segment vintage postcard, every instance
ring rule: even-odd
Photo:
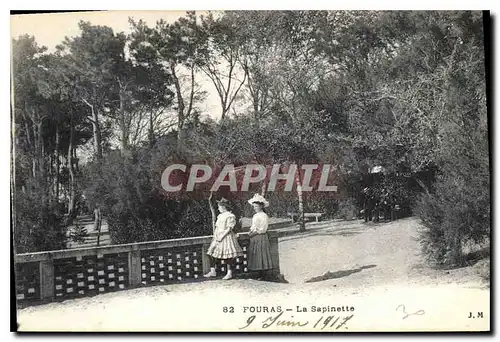
[[[324,11],[109,11],[11,15],[12,230],[15,277],[16,322],[19,332],[305,332],[328,333],[369,332],[489,332],[492,313],[490,305],[490,237],[491,223],[488,73],[490,12],[469,11]]]

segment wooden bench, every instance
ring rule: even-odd
[[[323,215],[323,213],[304,213],[304,217],[307,218],[315,218],[315,221],[318,222],[319,222],[319,220]],[[297,213],[287,213],[287,215],[291,217],[293,222],[295,222],[295,217],[299,218],[299,214]]]

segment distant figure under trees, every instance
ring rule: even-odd
[[[363,213],[365,222],[371,222],[374,209],[375,209],[376,202],[374,194],[373,189],[367,187],[363,189],[364,200],[363,203]]]
[[[101,232],[102,220],[101,211],[99,207],[96,207],[94,210],[94,231],[98,232],[97,233],[97,246],[101,245],[100,244],[100,238]]]
[[[365,222],[372,222],[370,221],[378,222],[380,219],[380,214],[382,214],[385,221],[394,219],[394,215],[393,211],[395,207],[391,196],[387,190],[383,189],[381,193],[379,193],[373,188],[367,187],[363,189],[364,200],[363,203],[363,215]]]

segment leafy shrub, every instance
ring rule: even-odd
[[[71,241],[78,243],[83,243],[85,242],[85,238],[88,237],[88,233],[86,228],[83,226],[77,223],[74,228],[70,233],[70,237]]]
[[[66,240],[66,230],[63,224],[63,217],[58,212],[57,204],[44,203],[40,199],[40,192],[35,189],[31,192],[27,192],[17,191],[15,198],[15,210],[14,245],[16,249],[16,253],[34,252],[48,250],[56,250],[65,248]]]
[[[491,272],[490,259],[488,258],[480,261],[474,265],[474,267],[480,277],[483,281],[488,283],[490,282]]]
[[[338,218],[346,220],[351,220],[354,218],[358,217],[359,209],[356,205],[355,200],[353,199],[346,199],[348,200],[343,200],[339,201],[338,210],[335,216]]]
[[[420,232],[420,240],[423,250],[429,261],[439,264],[455,264],[460,265],[464,264],[463,246],[469,241],[481,245],[490,235],[489,192],[488,186],[477,187],[477,176],[471,174],[467,180],[456,176],[440,177],[436,183],[434,192],[422,195],[416,207],[416,211],[426,228]]]
[[[160,181],[162,168],[159,164],[162,160],[158,155],[154,155],[155,151],[139,149],[124,155],[118,151],[109,153],[100,164],[94,163],[89,166],[86,171],[87,180],[85,194],[92,206],[99,206],[108,223],[111,239],[117,244],[145,241],[149,241],[205,235],[211,235],[211,215],[207,201],[187,197],[183,198],[167,198],[161,187]]]
[[[185,236],[195,236],[212,235],[211,216],[210,210],[207,201],[197,203],[190,203],[187,209],[183,212],[183,216],[176,226],[175,235],[180,237]]]
[[[440,264],[445,263],[445,257],[447,248],[444,231],[443,224],[445,214],[443,209],[440,204],[438,196],[430,194],[422,194],[422,195],[416,206],[416,212],[422,221],[424,228],[419,233],[419,239],[422,249],[422,251],[428,262]]]

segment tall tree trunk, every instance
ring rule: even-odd
[[[120,103],[119,108],[119,122],[121,133],[120,142],[122,151],[124,151],[128,149],[129,141],[129,131],[128,133],[129,128],[126,122],[125,101],[125,97],[124,93],[125,89],[122,85],[120,81],[119,83],[120,84],[119,99]]]
[[[52,153],[48,155],[48,165],[46,177],[47,186],[48,200],[49,204],[53,204],[55,196],[54,179],[54,157]]]
[[[98,159],[101,160],[103,156],[102,148],[100,124],[99,123],[99,118],[97,113],[98,112],[93,109],[92,110],[93,121],[92,126],[93,124],[94,145],[96,153]]]
[[[94,140],[94,144],[96,156],[99,166],[103,158],[102,144],[101,139],[101,134],[99,122],[99,117],[97,109],[94,108],[94,106],[84,99],[81,99],[90,107],[92,116],[92,121]],[[97,206],[94,211],[95,215],[94,228],[98,233],[98,242],[99,244],[101,220],[101,215],[100,208]]]
[[[265,179],[262,183],[261,188],[261,194],[264,198],[266,194],[266,184]]]
[[[78,160],[76,152],[76,148],[74,145],[72,151],[74,169],[77,174],[79,171],[79,158]]]
[[[76,196],[74,168],[71,153],[70,151],[68,154],[68,166],[70,178],[69,181],[69,189],[68,212],[68,225],[75,218],[77,213],[75,211],[76,200]]]
[[[67,155],[67,159],[69,175],[69,191],[68,210],[68,214],[67,225],[71,224],[76,216],[75,206],[76,202],[75,176],[74,165],[74,160],[73,156],[74,150],[73,143],[74,137],[73,116],[71,112],[70,117],[70,133],[68,151]]]
[[[212,228],[214,234],[215,232],[216,218],[216,214],[214,206],[212,202],[213,192],[210,192],[210,194],[208,200],[211,213],[212,223]]]
[[[177,113],[178,129],[177,146],[179,150],[183,144],[184,135],[185,107],[179,80],[176,73],[175,68],[175,63],[170,63],[170,68],[176,91],[177,103]]]
[[[303,204],[303,198],[302,187],[299,170],[297,170],[295,174],[295,177],[297,189],[298,202],[299,210],[299,216],[298,220],[299,226],[299,230],[302,232],[306,230],[305,227],[304,209]]]
[[[32,162],[32,171],[33,179],[36,179],[38,174],[38,172],[36,170],[37,162],[36,164],[36,159],[37,158],[33,157]]]
[[[28,126],[28,121],[29,120],[25,119],[26,121],[23,123],[25,124],[26,138],[29,146],[32,147],[31,135],[30,130],[31,132],[29,125]]]
[[[252,84],[253,82],[249,76],[248,78],[247,87],[250,93],[253,109],[254,120],[259,120],[260,118],[260,114],[259,105],[260,101],[259,96],[259,90],[254,88]]]
[[[36,155],[38,168],[38,172],[41,180],[44,180],[45,170],[45,162],[43,154],[44,154],[42,130],[42,122],[40,122],[36,124],[37,138],[37,153]]]
[[[59,152],[60,148],[60,129],[59,124],[57,124],[56,128],[56,132],[55,153],[55,174],[54,187],[54,191],[56,202],[57,203],[59,202],[60,178],[60,156]]]
[[[254,118],[255,120],[259,120],[260,118],[259,107],[258,103],[258,99],[254,99],[253,101],[254,113]]]
[[[93,111],[94,114],[95,112],[95,120],[96,134],[97,140],[98,142],[96,151],[98,163],[100,168],[103,157],[101,138],[101,133],[98,119],[98,115],[97,111]],[[97,245],[99,246],[100,242],[101,224],[101,211],[99,205],[96,209],[97,212],[96,219],[94,226],[98,234],[97,235]]]
[[[195,63],[193,62],[190,69],[191,69],[191,89],[189,99],[188,107],[186,112],[184,116],[185,119],[190,117],[193,107],[195,91],[195,85],[196,87],[195,78]]]
[[[102,142],[98,111],[93,104],[82,98],[82,101],[90,108],[91,112],[91,121],[93,129],[93,139],[94,149],[98,160],[101,160],[103,156],[102,147]]]
[[[225,108],[223,108],[221,112],[221,121],[224,121],[226,118],[226,116],[229,110],[229,107]]]
[[[155,143],[154,125],[153,118],[153,113],[154,112],[150,111],[149,116],[149,122],[148,135],[148,139],[150,147],[152,147]]]
[[[42,120],[38,120],[38,123],[34,124],[36,127],[36,153],[35,157],[36,161],[38,177],[37,184],[41,187],[40,200],[42,207],[48,202],[48,195],[49,187],[47,187],[47,183],[44,154],[44,148],[43,129]]]

